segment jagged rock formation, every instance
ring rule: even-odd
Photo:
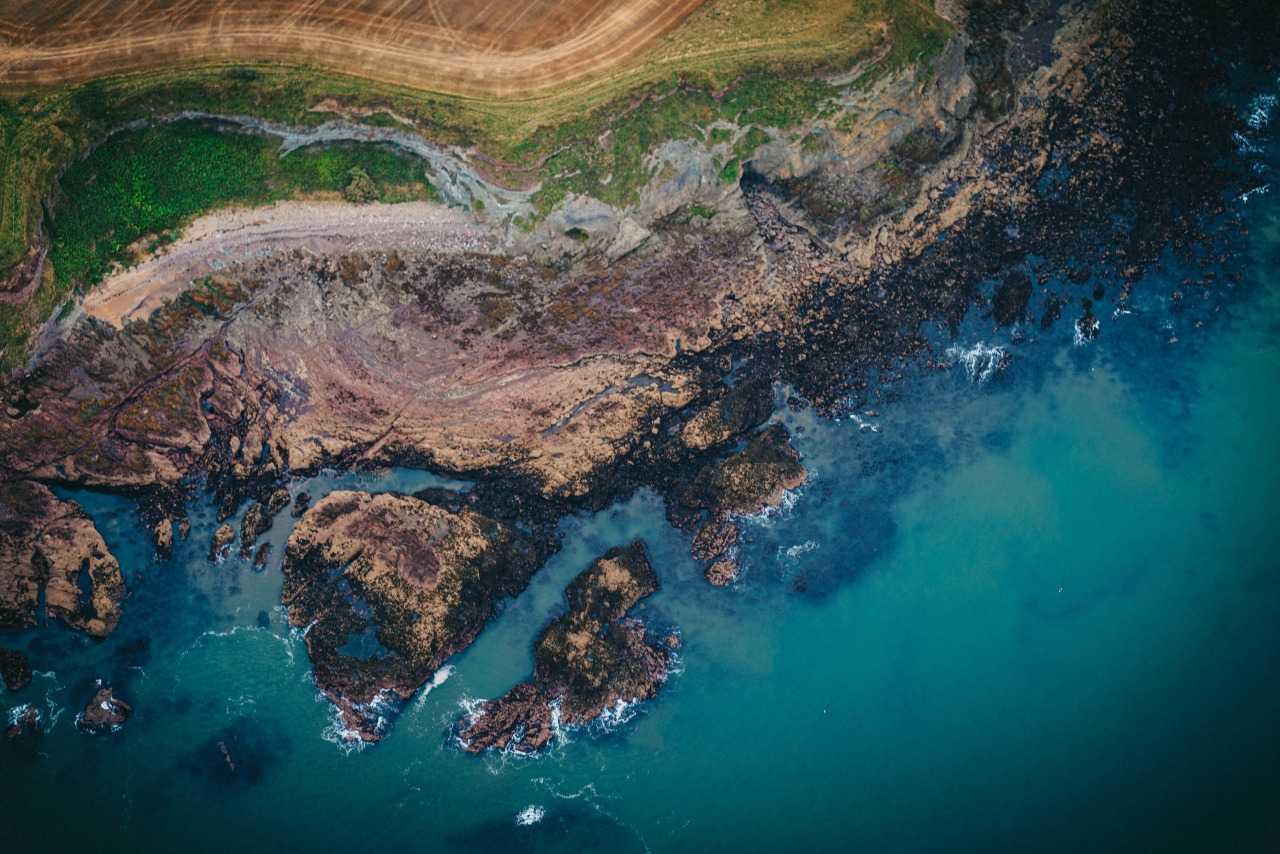
[[[133,707],[128,703],[116,697],[110,686],[102,685],[76,719],[76,727],[87,734],[102,734],[118,731],[133,714]]]
[[[120,567],[91,520],[74,502],[60,500],[45,486],[30,482],[0,484],[0,628],[33,627],[44,616],[58,619],[97,638],[109,634],[119,621],[125,589]]]
[[[318,502],[300,519],[288,543],[284,565],[285,582],[282,595],[292,625],[302,628],[318,686],[336,704],[349,737],[379,741],[397,704],[409,698],[452,655],[468,646],[493,614],[499,599],[521,592],[544,556],[543,547],[511,528],[466,508],[455,512],[413,497],[338,491]]]
[[[649,642],[643,622],[625,617],[630,609],[658,588],[658,579],[647,559],[642,542],[609,550],[570,583],[565,593],[570,610],[543,630],[535,645],[535,668],[531,680],[517,685],[501,698],[484,703],[475,713],[460,723],[458,737],[465,750],[476,753],[491,748],[505,748],[524,753],[537,752],[554,737],[555,724],[580,727],[619,705],[652,698],[666,680],[672,645],[662,641]]]
[[[678,527],[695,532],[691,550],[695,558],[711,562],[706,573],[709,581],[716,586],[725,586],[737,578],[738,566],[732,552],[740,534],[738,519],[781,506],[788,492],[804,484],[807,475],[798,454],[791,446],[787,429],[778,423],[751,437],[743,450],[708,464],[700,469],[689,483],[675,493],[668,504],[668,516]]]

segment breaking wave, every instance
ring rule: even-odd
[[[966,348],[955,346],[948,348],[945,355],[952,365],[959,365],[963,367],[969,380],[978,385],[983,385],[1006,367],[1009,358],[1006,349],[1000,345],[990,345],[983,342],[978,342],[970,347]]]
[[[526,827],[534,825],[542,821],[545,815],[545,809],[539,805],[529,805],[517,813],[515,817],[515,824],[520,827]]]

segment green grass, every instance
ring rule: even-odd
[[[104,277],[114,263],[130,261],[129,247],[141,238],[155,235],[150,244],[166,242],[174,230],[196,215],[228,204],[262,204],[299,195],[342,192],[353,168],[362,168],[389,199],[429,198],[433,195],[418,159],[377,145],[353,145],[300,149],[281,158],[276,141],[265,137],[222,131],[200,122],[181,122],[116,135],[68,170],[61,182],[62,191],[54,207],[49,257],[58,294],[67,295],[76,287],[90,287]]]

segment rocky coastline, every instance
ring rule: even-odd
[[[347,738],[379,741],[400,705],[478,635],[503,598],[519,594],[556,547],[555,522],[576,510],[604,508],[646,486],[658,492],[715,586],[736,580],[737,519],[779,506],[807,475],[784,427],[769,423],[782,395],[827,414],[875,403],[904,371],[946,366],[927,332],[953,333],[974,312],[996,327],[1049,328],[1060,318],[1097,335],[1093,305],[1103,270],[1134,288],[1166,247],[1184,250],[1223,207],[1221,190],[1233,177],[1154,163],[1153,153],[1230,146],[1229,115],[1210,104],[1217,59],[1168,55],[1204,21],[1118,2],[1104,15],[1087,3],[977,2],[947,4],[960,32],[932,68],[903,73],[844,105],[867,117],[846,134],[822,125],[811,147],[780,138],[763,147],[735,186],[707,185],[701,153],[669,149],[635,210],[602,212],[596,236],[584,244],[564,236],[592,204],[572,199],[539,234],[509,246],[496,224],[485,248],[371,246],[320,257],[297,250],[259,253],[205,276],[146,316],[116,324],[84,315],[63,324],[29,371],[5,385],[0,430],[0,628],[30,628],[50,616],[100,638],[115,629],[125,596],[122,572],[88,516],[48,485],[87,487],[135,496],[165,555],[193,494],[211,491],[223,523],[249,502],[238,536],[243,558],[288,503],[287,480],[325,468],[418,467],[476,482],[466,495],[334,493],[293,505],[297,520],[285,551],[282,602],[305,639],[318,687],[336,706]],[[539,637],[534,675],[458,729],[465,749],[537,750],[551,739],[553,701],[562,724],[584,724],[616,702],[651,698],[666,675],[668,656],[626,612],[657,585],[639,545],[607,553],[570,586],[570,611]],[[574,632],[608,667],[588,669],[566,644]],[[211,543],[210,559],[229,554],[238,531],[227,521]],[[1187,293],[1221,286],[1208,277],[1186,285]],[[688,213],[702,204],[716,212],[707,220]],[[1180,86],[1156,85],[1165,74],[1179,74]],[[1139,225],[1117,231],[1120,211]]]

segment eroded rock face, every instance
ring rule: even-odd
[[[30,684],[33,675],[31,667],[24,655],[20,652],[15,650],[0,648],[0,674],[8,691],[15,692],[20,691]]]
[[[553,738],[556,723],[568,726],[584,725],[621,704],[651,699],[665,682],[674,645],[665,641],[648,641],[644,624],[625,615],[635,604],[657,590],[658,579],[646,557],[643,544],[637,541],[629,546],[611,549],[571,582],[565,593],[570,609],[541,632],[535,647],[535,669],[531,680],[517,685],[501,698],[484,703],[473,715],[461,722],[458,737],[463,748],[473,753],[492,748],[505,748],[524,753],[537,752]]]
[[[798,454],[790,444],[788,431],[781,424],[776,424],[751,437],[744,449],[704,466],[685,487],[669,503],[668,514],[672,521],[686,530],[696,531],[690,552],[696,559],[711,562],[706,572],[707,580],[717,586],[725,586],[737,578],[738,570],[734,549],[740,534],[738,519],[781,506],[788,492],[805,483],[807,474]]]
[[[317,502],[299,521],[289,540],[285,556],[282,601],[288,608],[291,625],[303,628],[318,687],[336,704],[347,737],[376,742],[385,734],[390,713],[424,684],[449,657],[467,647],[492,615],[499,599],[520,593],[545,556],[545,550],[526,535],[466,508],[456,513],[414,497],[338,491]]]
[[[114,696],[111,686],[101,686],[76,720],[76,725],[81,731],[91,734],[101,734],[118,731],[134,712],[130,704]]]
[[[91,520],[76,503],[58,499],[45,485],[20,481],[0,485],[0,627],[17,628],[37,625],[39,605],[43,593],[45,613],[93,636],[102,637],[113,631],[119,621],[125,589],[119,564]]]
[[[236,535],[235,529],[229,523],[224,523],[215,530],[211,540],[209,559],[216,560],[225,555],[227,549],[234,540]]]

